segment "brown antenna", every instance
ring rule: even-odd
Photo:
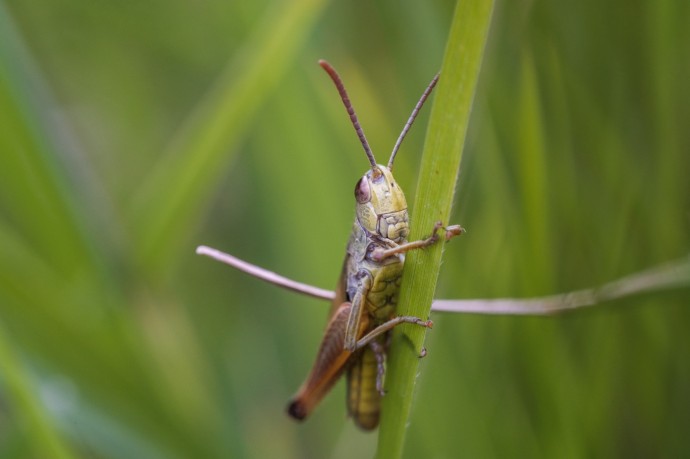
[[[404,138],[411,127],[417,115],[438,81],[440,74],[437,74],[432,80],[422,95],[412,112],[399,137],[394,147],[387,166],[389,170],[392,170],[394,160],[398,150]]]
[[[376,174],[379,170],[374,156],[362,129],[348,95],[340,77],[333,67],[326,60],[319,60],[319,64],[329,75],[333,81],[341,97],[343,103],[346,109],[372,167],[372,171]]]

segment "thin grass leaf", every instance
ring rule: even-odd
[[[541,103],[536,72],[531,55],[527,54],[522,62],[520,97],[516,132],[518,137],[515,142],[519,149],[517,156],[520,160],[518,173],[519,189],[524,204],[521,210],[525,217],[526,235],[528,239],[527,252],[534,267],[530,273],[520,273],[526,276],[537,272],[543,285],[550,285],[549,273],[552,272],[548,268],[551,257],[550,253],[552,245],[548,228],[549,205],[547,155],[540,111]]]
[[[492,0],[458,1],[447,45],[438,89],[431,114],[413,210],[413,223],[410,240],[419,239],[429,232],[435,222],[440,220],[447,224],[449,216],[471,109],[493,8]],[[402,454],[418,366],[419,356],[425,332],[419,327],[404,325],[394,331],[386,382],[387,394],[384,398],[377,454],[378,458],[399,458]],[[428,318],[440,267],[443,244],[438,244],[428,250],[411,252],[406,260],[404,280],[401,291],[399,314]]]
[[[42,83],[42,79],[23,40],[4,5],[0,5],[0,124],[2,131],[0,138],[0,206],[3,219],[10,221],[35,252],[50,263],[55,269],[63,273],[73,273],[84,262],[92,261],[91,247],[93,242],[78,215],[79,193],[74,185],[69,169],[63,162],[46,121],[46,113],[52,109],[50,97]]]

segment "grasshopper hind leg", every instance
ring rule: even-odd
[[[376,359],[377,368],[376,381],[376,391],[382,396],[386,394],[383,387],[385,371],[385,358],[388,345],[388,339],[386,339],[386,345],[382,344],[378,341],[372,341],[369,346],[373,352]],[[386,338],[390,338],[390,335],[387,335]]]

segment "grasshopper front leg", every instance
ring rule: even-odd
[[[374,261],[381,261],[394,255],[407,252],[415,249],[424,248],[434,244],[439,240],[438,231],[443,228],[445,231],[445,241],[449,241],[451,239],[464,233],[466,230],[459,225],[451,225],[444,228],[441,221],[437,221],[434,226],[431,234],[428,238],[401,244],[389,249],[377,248],[370,255]]]

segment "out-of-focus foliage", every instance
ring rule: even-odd
[[[372,147],[382,162],[427,81],[439,69],[454,2],[327,2],[319,1],[101,3],[72,0],[56,3],[0,2],[0,456],[11,458],[57,457],[371,457],[377,437],[356,431],[344,418],[343,389],[339,386],[303,426],[283,416],[283,407],[310,367],[325,320],[327,305],[269,287],[193,253],[196,244],[209,244],[276,271],[326,288],[335,284],[352,218],[352,187],[368,165],[330,81],[315,63],[326,57],[342,74]],[[690,3],[678,2],[497,2],[464,156],[453,222],[461,222],[469,232],[447,248],[438,293],[442,297],[532,296],[591,286],[687,253],[690,246],[690,137],[685,126],[690,118]],[[642,296],[567,316],[545,319],[439,315],[428,339],[406,447],[406,457],[638,457],[690,455],[687,427],[690,423],[690,298],[686,290]],[[396,177],[412,198],[427,113],[423,113],[396,160]]]

